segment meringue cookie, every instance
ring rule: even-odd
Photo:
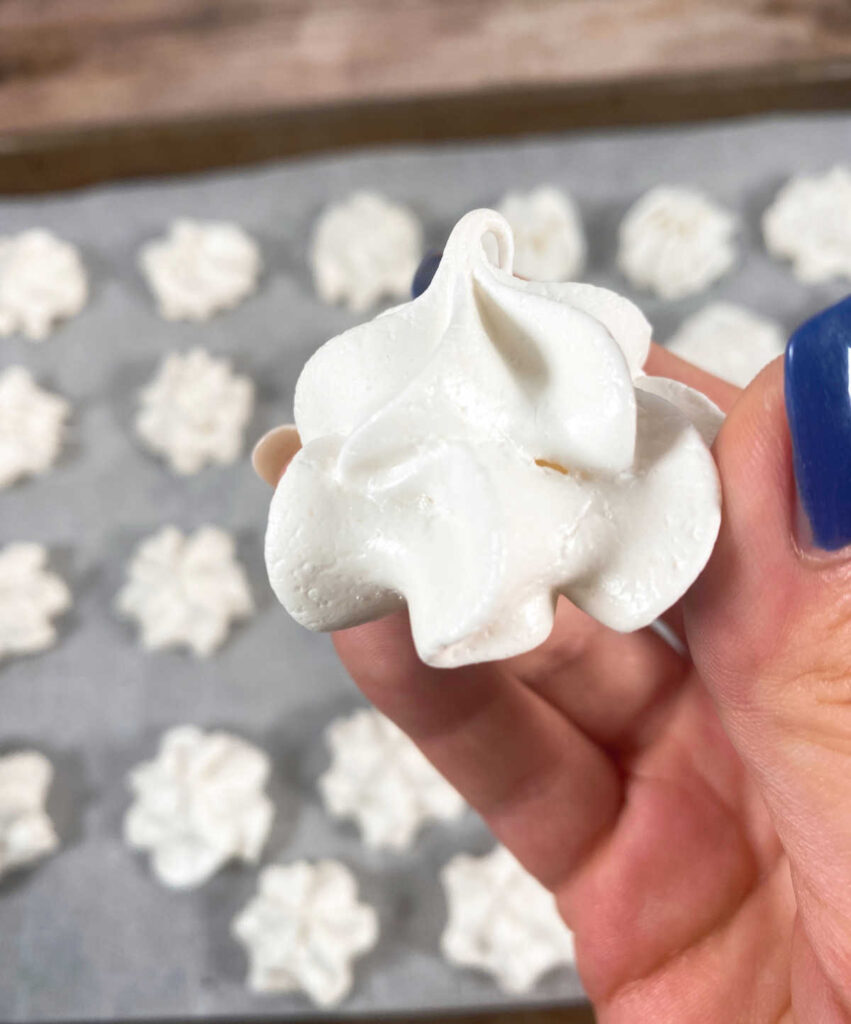
[[[45,809],[45,802],[53,775],[52,765],[46,757],[35,751],[20,751],[0,757],[0,878],[7,872],[26,866],[48,855],[58,847],[59,841],[50,818]]]
[[[225,641],[232,622],[247,618],[254,611],[254,604],[243,568],[236,559],[234,541],[226,531],[207,525],[187,536],[174,526],[166,526],[140,543],[128,568],[127,581],[115,600],[118,611],[139,622],[141,645],[150,650],[187,646],[199,657],[208,657]]]
[[[732,303],[719,302],[708,305],[684,321],[666,347],[671,351],[701,368],[739,387],[746,387],[762,368],[784,351],[785,343],[783,332],[778,324]]]
[[[0,661],[6,656],[33,653],[53,646],[58,636],[51,619],[71,607],[71,594],[63,579],[45,569],[48,556],[46,548],[36,543],[14,543],[0,549]]]
[[[514,995],[529,992],[540,978],[555,967],[575,964],[573,935],[559,916],[552,894],[525,870],[504,847],[498,846],[484,857],[456,856],[442,869],[441,878],[448,905],[448,920],[441,939],[441,949],[448,960],[462,966],[482,969],[493,975],[505,992]]]
[[[139,264],[156,298],[161,315],[168,320],[202,321],[223,310],[235,307],[256,289],[261,267],[261,258],[257,244],[240,226],[225,222],[178,219],[171,225],[168,236],[147,243],[141,250]]]
[[[88,297],[87,277],[77,249],[45,229],[32,229],[13,236],[0,236],[0,338],[19,331],[31,341],[42,341],[49,335],[56,322],[77,314],[84,306]]]
[[[273,804],[263,790],[270,773],[270,760],[263,751],[238,737],[221,731],[205,733],[193,725],[172,728],[162,736],[157,758],[136,767],[128,779],[135,798],[124,819],[124,839],[130,846],[150,852],[153,872],[164,885],[179,889],[193,888],[205,882],[231,860],[257,863],[268,836],[274,815]]]
[[[376,945],[379,932],[377,915],[372,907],[359,901],[355,878],[344,864],[332,860],[323,860],[313,864],[302,860],[288,865],[272,865],[261,871],[257,894],[232,923],[232,934],[246,947],[249,958],[249,985],[255,992],[266,993],[303,991],[318,1005],[326,1007],[339,1003],[350,991],[353,981],[352,962]]]
[[[586,244],[578,209],[565,193],[551,186],[541,186],[527,193],[510,192],[504,196],[497,209],[507,221],[513,233],[515,248],[514,272],[527,279],[543,281],[561,281],[569,279],[580,273],[585,263]]]
[[[804,283],[815,284],[838,278],[851,279],[851,168],[837,166],[825,174],[793,178],[783,187],[763,217],[763,232],[767,249],[774,256],[791,260],[794,273]]]
[[[5,488],[23,477],[43,474],[51,467],[59,453],[70,406],[64,399],[37,386],[31,374],[23,366],[11,366],[0,375],[0,489]]]
[[[319,780],[319,789],[326,807],[336,817],[353,817],[360,828],[365,844],[371,848],[401,850],[410,847],[418,830],[430,819],[449,821],[457,820],[467,807],[464,799],[439,773],[406,735],[386,717],[371,709],[361,709],[348,718],[334,720],[326,731],[326,740],[331,752],[332,764]]]
[[[407,207],[389,201],[382,196],[371,192],[355,192],[344,201],[327,207],[319,217],[314,232],[310,255],[315,287],[321,298],[328,303],[343,303],[354,312],[363,312],[383,297],[402,298],[409,294],[411,280],[421,257],[423,245],[421,225]]]
[[[244,430],[253,412],[254,390],[252,381],[233,372],[227,359],[215,359],[205,349],[197,348],[185,354],[171,353],[164,358],[155,377],[140,394],[140,407],[135,424],[137,433],[150,449],[165,458],[175,473],[186,475],[197,473],[208,464],[225,465],[234,462],[241,452]]]
[[[703,291],[732,267],[736,258],[735,238],[736,220],[731,214],[697,191],[680,187],[662,186],[653,189],[638,200],[624,217],[619,234],[618,266],[634,287],[651,290],[664,299],[673,300]]]
[[[709,558],[720,523],[720,483],[707,444],[723,418],[710,401],[683,385],[641,372],[650,344],[650,326],[635,306],[613,293],[587,285],[524,282],[512,276],[512,235],[505,220],[487,209],[466,215],[454,229],[432,284],[423,295],[329,341],[309,360],[296,386],[295,419],[302,443],[272,497],[266,540],[266,562],[273,590],[294,619],[313,630],[333,630],[369,621],[408,604],[415,645],[423,661],[441,668],[516,655],[543,642],[550,633],[559,592],[613,629],[628,631],[648,625],[685,592]],[[485,238],[498,253],[493,263],[485,251]]]

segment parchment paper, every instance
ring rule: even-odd
[[[0,493],[0,543],[25,538],[45,542],[74,593],[74,609],[61,623],[61,642],[47,653],[0,664],[0,751],[26,745],[46,751],[58,768],[50,803],[63,844],[57,857],[0,883],[0,1021],[236,1016],[303,1017],[314,1012],[302,997],[254,997],[244,989],[245,959],[228,926],[255,888],[256,870],[234,866],[197,891],[175,895],[156,884],[144,860],[125,848],[120,837],[127,770],[152,755],[162,729],[184,722],[228,728],[261,744],[274,757],[278,819],[263,862],[324,855],[340,857],[356,871],[364,896],[379,908],[383,931],[379,947],[360,962],[353,993],[341,1011],[373,1018],[382,1011],[493,1005],[506,1001],[489,977],[444,964],[437,950],[446,911],[437,872],[455,851],[487,851],[488,834],[472,814],[460,827],[429,827],[410,855],[371,855],[352,828],[329,820],[318,802],[315,781],[327,762],[320,735],[331,718],[362,703],[333,655],[329,640],[294,626],[270,595],[261,560],[268,491],[252,474],[247,460],[182,480],[138,446],[132,430],[135,396],[166,352],[202,344],[255,379],[259,398],[248,441],[289,416],[299,367],[319,344],[356,321],[348,312],[324,306],[313,293],[305,257],[310,228],[321,206],[357,187],[373,187],[409,204],[423,217],[430,244],[440,245],[458,216],[474,206],[494,204],[505,190],[549,182],[570,189],[581,208],[590,241],[588,279],[630,292],[613,268],[617,226],[628,205],[652,184],[675,181],[699,186],[743,216],[741,264],[706,295],[673,304],[637,297],[664,340],[684,317],[710,298],[726,297],[778,318],[787,329],[844,293],[842,285],[807,289],[763,252],[758,224],[761,213],[786,177],[851,158],[851,117],[835,114],[698,127],[589,133],[542,139],[364,152],[147,184],[118,185],[47,198],[0,201],[0,235],[40,224],[81,246],[94,289],[89,307],[40,346],[18,339],[0,341],[0,365],[24,363],[40,381],[73,401],[70,441],[53,473]],[[137,541],[169,521],[187,529],[211,521],[235,532],[258,604],[258,613],[208,662],[180,653],[146,654],[137,646],[133,628],[112,611],[126,561]],[[179,215],[235,220],[260,240],[266,268],[257,296],[205,325],[169,324],[160,318],[134,263],[139,246]],[[529,1001],[570,1000],[582,990],[568,969],[546,978]]]

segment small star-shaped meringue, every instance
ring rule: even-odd
[[[51,647],[56,642],[57,632],[51,619],[71,606],[71,594],[63,580],[46,570],[47,551],[43,546],[33,543],[14,543],[0,549],[0,661],[5,656],[31,653]]]
[[[666,346],[669,350],[711,373],[740,387],[746,387],[765,365],[783,352],[785,343],[783,333],[779,325],[744,308],[731,303],[720,302],[709,305],[685,320]]]
[[[136,432],[153,451],[163,456],[175,472],[182,475],[194,474],[209,464],[228,464],[236,460],[241,452],[244,431],[253,411],[254,384],[247,378],[234,374],[227,360],[213,358],[205,349],[197,348],[185,354],[173,353],[166,356],[154,378],[140,394],[140,407],[136,420]]]
[[[335,816],[355,818],[365,842],[369,847],[401,850],[410,846],[417,831],[429,819],[456,821],[466,808],[465,801],[395,724],[375,710],[363,709],[346,718],[333,721],[325,733],[332,758],[331,765],[318,781],[325,807]]]
[[[11,366],[0,375],[0,488],[5,488],[25,476],[42,474],[50,468],[59,452],[70,407],[64,399],[37,386],[28,370],[21,366]]]
[[[565,193],[551,186],[541,186],[527,193],[510,192],[501,200],[498,209],[510,226],[514,235],[515,247],[514,272],[521,277],[542,281],[562,281],[574,278],[580,273],[585,261],[586,245],[580,217],[575,205]]]
[[[372,192],[356,192],[343,201],[327,207],[319,217],[314,232],[310,256],[316,290],[322,299],[329,303],[343,303],[356,312],[366,310],[384,296],[399,298],[409,295],[412,278],[421,257],[423,244],[420,223],[409,209]]]
[[[736,258],[735,237],[737,226],[733,216],[701,193],[687,188],[661,185],[642,196],[627,213],[620,227],[618,266],[634,287],[651,290],[664,299],[673,300],[703,291],[732,267]]]
[[[191,724],[171,729],[162,736],[158,757],[135,768],[128,779],[135,798],[124,819],[124,835],[128,844],[151,853],[151,864],[156,876],[167,886],[183,889],[201,885],[232,859],[255,864],[266,841],[274,815],[273,805],[263,790],[270,772],[270,760],[260,749],[235,736],[219,731],[206,733]]]
[[[255,290],[261,267],[260,252],[255,242],[237,225],[225,222],[179,219],[171,225],[168,236],[149,242],[142,248],[139,259],[140,266],[156,298],[161,315],[168,320],[202,321],[223,310],[233,308]]]
[[[41,341],[49,335],[56,322],[77,314],[87,302],[88,286],[85,271],[77,250],[48,231],[41,229],[31,229],[14,236],[0,236],[0,338],[19,332],[32,341]]]
[[[349,992],[353,982],[352,961],[372,948],[378,940],[378,918],[372,907],[359,901],[356,880],[346,866],[334,860],[322,860],[314,864],[305,861],[267,867],[260,874],[257,894],[233,922],[233,935],[246,947],[249,958],[249,985],[254,991],[264,993],[303,991],[318,1005],[326,1007],[339,1003]]]
[[[53,770],[47,758],[35,751],[20,751],[0,757],[0,878],[5,873],[25,866],[53,852],[58,846],[58,838],[45,808],[46,797],[52,780]]]
[[[774,256],[791,260],[794,273],[804,283],[815,284],[838,278],[851,279],[851,167],[837,166],[825,174],[796,177],[787,182],[763,216],[763,231],[767,249]]]
[[[448,904],[448,921],[441,939],[441,948],[447,959],[462,966],[479,968],[492,974],[507,993],[516,994],[528,992],[545,973],[558,966],[574,964],[574,947],[572,934],[559,916],[552,894],[527,872],[503,846],[497,846],[491,853],[481,857],[458,855],[443,868],[441,877]]]
[[[224,642],[233,621],[246,618],[252,613],[254,606],[244,571],[236,559],[233,539],[225,531],[206,525],[187,537],[175,526],[167,526],[140,543],[128,568],[127,581],[117,597],[117,606],[120,612],[139,621],[142,646],[151,650],[187,645],[197,656],[207,657]]]

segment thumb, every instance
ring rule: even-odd
[[[714,449],[722,482],[724,505],[721,532],[710,563],[685,602],[685,622],[690,650],[736,748],[758,784],[790,863],[799,914],[797,942],[803,942],[834,993],[846,992],[851,981],[851,545],[851,518],[851,392],[849,388],[849,353],[851,349],[851,299],[805,323],[791,339],[784,364],[778,359],[745,391],[728,416]]]

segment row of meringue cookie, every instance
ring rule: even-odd
[[[214,221],[202,222],[180,219],[172,223],[168,236],[147,243],[140,252],[139,265],[153,293],[162,317],[171,320],[205,320],[216,312],[234,307],[255,290],[262,265],[258,244],[235,224]],[[89,293],[88,277],[78,248],[40,227],[9,236],[0,236],[0,338],[18,333],[32,341],[44,341],[58,323],[78,314],[85,306]]]
[[[617,265],[632,284],[669,300],[702,292],[731,269],[736,260],[737,218],[695,188],[664,185],[651,189],[630,208],[620,226]],[[328,303],[343,303],[356,312],[364,312],[383,298],[404,298],[423,251],[423,228],[413,210],[372,191],[358,191],[324,209],[313,227],[309,256],[316,292]],[[204,321],[217,312],[235,307],[256,289],[263,262],[257,243],[238,224],[178,218],[167,235],[144,245],[138,260],[163,317],[170,320]],[[825,174],[793,178],[782,188],[762,219],[766,249],[777,258],[791,261],[797,277],[811,285],[838,277],[851,279],[851,170],[839,165]],[[56,322],[79,313],[89,296],[87,278],[78,250],[44,229],[34,229],[0,239],[0,337],[19,332],[35,341],[47,336]],[[568,280],[580,275],[585,263],[587,246],[579,212],[569,194],[544,184],[528,192],[510,191],[496,206],[512,227],[516,245],[515,270],[522,276],[538,280]]]
[[[162,883],[177,889],[197,888],[232,860],[258,864],[269,835],[275,808],[264,790],[272,768],[265,752],[234,735],[181,726],[164,733],[156,758],[135,768],[128,779],[135,798],[125,816],[124,837],[130,846],[150,853],[153,872]],[[378,940],[379,922],[375,909],[359,901],[355,878],[344,864],[327,860],[269,865],[261,871],[257,894],[233,921],[232,934],[247,948],[250,987],[258,992],[303,991],[317,1003],[326,1006],[339,1002],[352,987],[352,961],[372,948]],[[552,896],[523,870],[501,846],[485,857],[456,856],[440,872],[448,905],[448,920],[440,944],[449,961],[489,971],[508,993],[527,992],[549,969],[573,962],[573,937],[558,916]],[[416,831],[429,820],[456,820],[466,805],[407,738],[376,711],[363,710],[331,724],[327,734],[333,762],[319,783],[327,809],[337,817],[354,817],[366,843],[398,850],[410,845]],[[0,757],[0,873],[28,866],[55,850],[60,842],[44,807],[53,771],[46,757],[31,750]],[[340,811],[340,786],[348,795]]]
[[[140,392],[135,427],[137,435],[148,449],[163,458],[174,472],[180,475],[193,474],[210,465],[232,464],[243,451],[245,431],[254,410],[254,384],[249,378],[235,373],[227,359],[217,359],[200,347],[185,353],[174,352],[165,356],[149,384]],[[39,386],[25,366],[13,365],[0,374],[0,490],[23,478],[44,474],[54,464],[60,452],[71,410],[67,400]]]
[[[210,465],[232,464],[243,451],[244,434],[254,408],[254,384],[248,377],[235,373],[227,359],[217,359],[200,347],[185,353],[173,352],[165,356],[150,383],[140,392],[135,432],[150,451],[162,457],[177,475],[191,475]],[[27,369],[13,365],[0,375],[0,490],[23,478],[46,473],[58,456],[71,409],[65,399],[38,386]],[[784,337],[780,326],[731,303],[713,303],[686,321],[668,344],[673,351],[737,385],[744,386],[765,364],[783,351]]]
[[[698,190],[686,186],[663,185],[650,189],[629,208],[620,225],[616,265],[633,286],[672,301],[700,293],[731,270],[737,259],[738,217]],[[422,230],[413,210],[371,192],[356,192],[327,208],[319,218],[310,253],[318,294],[330,303],[341,302],[362,313],[386,296],[404,298],[422,248]],[[795,273],[804,283],[816,284],[837,277],[851,278],[851,169],[839,166],[820,176],[793,178],[780,191],[761,219],[767,251],[779,259],[791,261]],[[585,267],[587,244],[579,210],[569,194],[548,184],[525,192],[511,191],[495,206],[512,228],[515,245],[514,271],[520,276],[539,281],[576,279]]]
[[[127,567],[125,583],[115,599],[118,613],[138,623],[140,644],[147,650],[186,648],[199,657],[207,657],[221,646],[234,623],[249,618],[255,608],[246,573],[236,557],[234,540],[225,530],[205,525],[188,535],[168,524],[139,543]],[[0,549],[0,662],[6,657],[31,654],[55,645],[59,635],[53,620],[71,608],[72,594],[65,581],[48,569],[49,552],[42,544],[15,541]]]

